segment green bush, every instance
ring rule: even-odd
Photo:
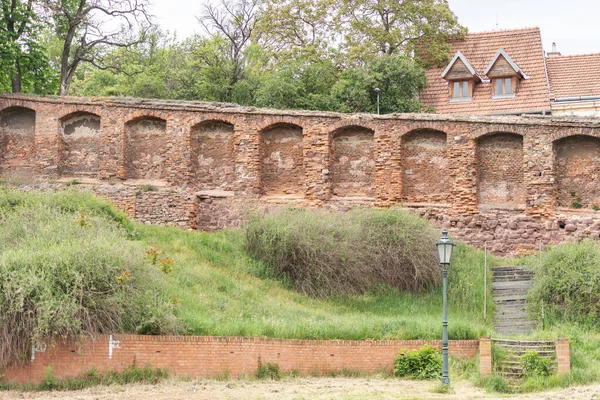
[[[540,357],[537,351],[533,350],[530,350],[521,356],[520,362],[523,369],[523,375],[526,377],[546,377],[550,375],[552,368],[552,363],[550,359]]]
[[[535,267],[535,282],[530,294],[530,303],[539,311],[543,300],[548,315],[556,314],[562,318],[584,323],[590,325],[600,326],[600,244],[590,240],[585,240],[579,243],[570,243],[555,246],[543,253],[542,264]]]
[[[268,264],[270,275],[291,282],[300,292],[319,297],[342,293],[349,294],[361,294],[383,286],[387,286],[408,291],[418,291],[426,288],[440,279],[435,246],[438,234],[426,221],[409,212],[397,210],[358,209],[345,213],[337,213],[320,210],[281,209],[265,215],[253,215],[245,227],[247,251],[255,258]]]
[[[82,336],[113,332],[171,333],[178,330],[171,304],[161,295],[158,285],[158,272],[145,258],[144,249],[139,243],[127,240],[126,224],[117,223],[119,214],[88,195],[32,194],[26,196],[12,192],[0,191],[0,314],[0,368],[26,355],[32,343],[51,342],[56,339],[76,339]],[[75,207],[74,198],[82,201]]]
[[[394,375],[400,377],[407,377],[417,379],[432,379],[441,377],[442,363],[442,357],[441,352],[427,345],[418,350],[408,351],[405,350],[398,355],[394,362]]]
[[[262,363],[259,359],[259,364],[257,372],[257,378],[267,380],[281,380],[280,368],[277,363]]]

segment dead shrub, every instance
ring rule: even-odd
[[[405,291],[419,291],[438,281],[440,276],[435,249],[437,233],[426,221],[409,212],[398,210],[357,209],[346,213],[337,213],[324,210],[288,209],[274,211],[265,215],[254,214],[245,225],[246,245],[247,251],[255,258],[264,262],[270,269],[270,274],[278,278],[288,280],[301,292],[318,297],[329,296],[335,294],[360,294],[371,291],[381,286],[388,286]]]

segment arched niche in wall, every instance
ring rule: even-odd
[[[523,154],[523,137],[517,134],[500,132],[490,134],[480,137],[477,141],[478,195],[480,204],[508,205],[520,205],[525,203],[524,167]]]
[[[578,208],[592,208],[595,204],[600,206],[600,139],[595,137],[580,135],[576,135],[554,141],[554,168],[558,206]]]
[[[32,109],[21,107],[9,107],[0,111],[0,165],[4,176],[28,178],[32,178],[35,171],[35,128],[36,112]]]
[[[330,174],[332,194],[339,197],[374,197],[375,163],[375,155],[374,132],[370,129],[358,126],[348,126],[334,131],[331,135],[331,151]]]
[[[63,176],[86,177],[95,177],[98,175],[99,163],[100,141],[100,127],[101,121],[99,116],[95,114],[86,112],[76,112],[63,117],[60,121],[60,132],[63,143],[60,161],[60,174]]]
[[[401,142],[402,150],[402,180],[403,196],[407,202],[416,203],[449,203],[452,184],[448,178],[447,136],[444,132],[428,129],[418,129],[410,132],[402,136]]]
[[[126,176],[127,179],[161,180],[166,178],[166,163],[168,152],[168,146],[169,142],[166,131],[166,121],[157,117],[145,116],[130,121],[125,124],[126,142],[125,160]]]
[[[302,128],[294,124],[278,123],[260,131],[261,183],[261,192],[266,195],[303,195],[304,191],[303,139]]]
[[[190,140],[192,172],[192,184],[205,189],[214,189],[233,190],[235,181],[234,125],[223,121],[205,121],[192,127]]]

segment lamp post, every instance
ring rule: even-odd
[[[376,92],[377,96],[377,113],[379,116],[380,112],[380,89],[376,87],[374,90]]]
[[[448,237],[448,233],[446,229],[443,229],[441,238],[436,245],[438,253],[438,257],[443,279],[443,327],[442,350],[443,363],[442,366],[442,385],[450,385],[450,380],[448,370],[448,333],[447,310],[447,279],[449,267],[451,262],[452,252],[455,245]]]

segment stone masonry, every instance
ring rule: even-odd
[[[187,229],[214,230],[241,225],[247,212],[289,205],[346,210],[354,206],[401,207],[413,209],[440,227],[445,226],[457,237],[480,247],[485,243],[498,254],[529,252],[546,244],[587,237],[600,240],[600,121],[594,119],[530,116],[469,116],[418,114],[384,115],[349,114],[251,109],[227,104],[157,101],[113,98],[105,99],[44,97],[0,94],[0,172],[4,178],[24,181],[36,179],[76,180],[93,186],[96,192],[144,223],[179,226]]]

